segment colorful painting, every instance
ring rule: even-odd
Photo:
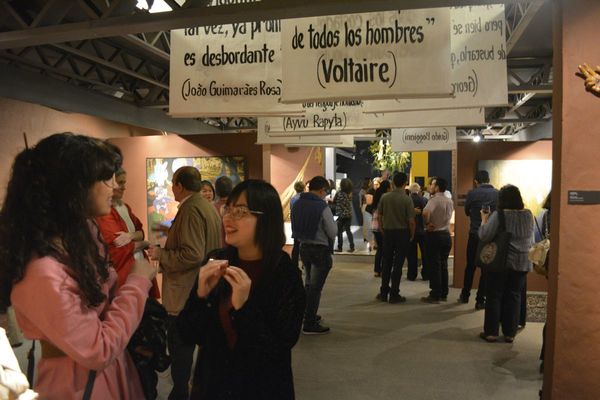
[[[148,227],[158,222],[169,225],[176,215],[178,203],[174,200],[171,188],[173,173],[182,166],[192,166],[198,169],[201,173],[203,180],[209,180],[214,184],[217,178],[221,176],[227,176],[232,179],[234,186],[246,178],[246,161],[244,156],[224,156],[222,157],[155,158],[147,158],[146,162],[147,178],[147,203]]]
[[[542,210],[542,206],[551,188],[552,178],[552,160],[480,160],[478,163],[478,170],[488,170],[490,177],[490,183],[498,189],[507,184],[511,184],[517,186],[520,190],[526,208],[530,209],[534,215],[538,215]]]

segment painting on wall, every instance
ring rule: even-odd
[[[552,160],[480,160],[478,163],[478,170],[488,170],[490,177],[490,183],[498,189],[507,184],[511,184],[519,188],[526,208],[531,210],[535,217],[540,214],[544,202],[551,189],[552,177]]]
[[[149,227],[156,223],[168,225],[174,219],[178,209],[171,190],[173,173],[179,168],[185,166],[193,166],[201,172],[202,179],[210,181],[214,184],[217,178],[224,176],[231,178],[234,186],[246,178],[246,159],[242,156],[225,156],[221,157],[146,158],[147,207],[148,223]]]

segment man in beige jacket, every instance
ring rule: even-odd
[[[194,346],[183,343],[174,325],[175,318],[183,308],[196,281],[201,263],[209,252],[221,246],[221,220],[214,206],[200,195],[201,176],[199,171],[193,167],[186,166],[178,169],[173,176],[172,190],[175,200],[179,202],[179,210],[168,233],[164,249],[152,248],[150,252],[152,259],[159,261],[162,272],[162,301],[169,315],[170,323],[168,338],[168,345],[172,360],[171,373],[173,387],[168,400],[188,399],[189,395],[188,383],[190,378]]]

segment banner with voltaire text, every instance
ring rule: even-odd
[[[296,102],[329,99],[355,99],[413,97],[439,97],[448,96],[450,92],[450,8],[433,8],[421,10],[408,10],[315,17],[283,20],[281,33],[283,90],[282,102]]]

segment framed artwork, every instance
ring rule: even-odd
[[[521,193],[526,208],[531,210],[535,217],[540,214],[544,202],[551,189],[552,177],[552,160],[480,160],[478,163],[478,170],[487,170],[490,176],[490,183],[499,189],[506,184],[511,184],[518,187]]]
[[[216,156],[212,157],[190,157],[168,158],[146,158],[146,167],[147,213],[149,227],[158,222],[169,226],[178,211],[178,204],[174,199],[171,188],[173,174],[179,168],[185,166],[193,166],[201,172],[202,179],[211,181],[214,187],[215,180],[222,176],[228,176],[232,181],[234,186],[246,179],[246,159],[242,156]]]

